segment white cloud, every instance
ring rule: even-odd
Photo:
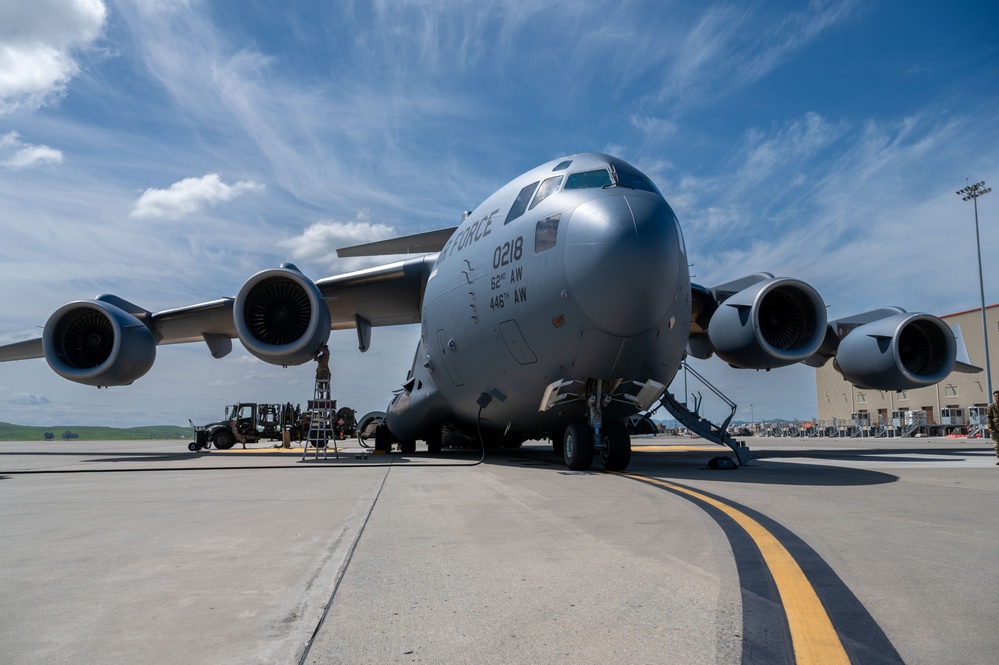
[[[10,132],[0,136],[0,168],[12,170],[20,170],[29,169],[41,166],[61,164],[63,160],[63,152],[45,145],[33,145],[22,143],[18,132]]]
[[[391,226],[365,221],[362,214],[357,220],[349,222],[337,222],[330,220],[324,220],[311,225],[298,236],[277,242],[278,246],[290,250],[291,259],[301,261],[313,261],[329,267],[336,259],[336,249],[389,238],[396,234]],[[339,266],[342,270],[346,265],[340,262]]]
[[[12,394],[9,400],[9,404],[20,405],[36,405],[49,404],[51,401],[48,396],[22,392]]]
[[[63,94],[69,81],[80,72],[80,67],[74,57],[74,50],[85,48],[101,36],[107,15],[107,9],[101,0],[6,0],[0,4],[0,114],[17,110],[35,110]]]
[[[264,186],[252,181],[240,181],[232,185],[225,184],[217,173],[212,173],[199,178],[187,178],[171,185],[169,189],[148,188],[138,199],[130,215],[135,218],[177,220],[198,211],[205,205],[214,206],[220,202],[227,202],[249,191],[263,190]]]

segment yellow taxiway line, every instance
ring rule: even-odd
[[[622,473],[618,475],[661,486],[670,490],[689,495],[722,511],[742,527],[756,543],[774,579],[785,611],[795,657],[796,665],[850,665],[850,660],[819,598],[798,564],[784,546],[770,532],[749,516],[718,500],[690,489],[667,482],[641,475]]]
[[[642,445],[633,443],[632,448],[633,452],[671,452],[675,451],[680,452],[700,451],[709,450],[720,450],[720,446],[713,444],[703,444],[699,445],[695,444],[683,445]]]
[[[300,447],[284,448],[279,447],[263,448],[248,448],[244,449],[235,447],[230,449],[221,450],[212,448],[211,453],[233,454],[256,453],[291,453],[302,454],[304,448]],[[329,453],[337,452],[332,445],[327,448]],[[316,449],[310,446],[309,451],[313,453]],[[342,448],[338,452],[345,452]],[[320,452],[323,450],[320,447]]]

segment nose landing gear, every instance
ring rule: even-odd
[[[619,421],[604,421],[602,408],[611,402],[610,394],[602,394],[602,381],[597,380],[594,384],[587,385],[585,399],[589,411],[588,418],[574,421],[569,424],[564,432],[562,450],[564,462],[570,470],[588,470],[591,466],[595,450],[599,452],[601,460],[606,470],[617,471],[625,470],[630,462],[631,452],[630,436],[624,423]]]

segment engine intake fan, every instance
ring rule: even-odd
[[[826,325],[825,305],[816,290],[807,283],[795,279],[767,277],[724,299],[711,317],[708,327],[708,336],[714,352],[725,361],[739,368],[767,369],[792,364],[810,356],[818,350],[824,338]]]
[[[128,385],[148,372],[156,358],[156,343],[150,330],[132,314],[102,299],[88,301],[77,301],[67,304],[52,314],[45,326],[43,336],[43,350],[48,365],[62,377],[81,384],[102,387]],[[122,302],[112,296],[101,296]]]
[[[927,314],[901,312],[854,328],[840,341],[833,366],[849,381],[860,387],[882,390],[898,390],[913,389],[937,383],[945,378],[954,369],[957,345],[953,333],[940,318]]]
[[[236,298],[233,309],[234,323],[239,339],[251,354],[268,363],[285,366],[302,364],[312,360],[321,345],[327,341],[330,333],[330,314],[319,288],[292,264],[282,264],[281,268],[262,271],[251,277],[241,288]]]

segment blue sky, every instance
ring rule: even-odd
[[[708,286],[760,270],[805,279],[825,297],[831,319],[889,304],[940,315],[978,307],[973,209],[953,194],[966,180],[999,183],[999,8],[988,2],[618,2],[452,1],[342,2],[7,0],[0,7],[0,343],[37,336],[52,311],[69,301],[111,292],[154,311],[232,295],[252,273],[291,259],[315,279],[372,263],[334,258],[335,247],[454,225],[461,213],[525,170],[561,155],[589,151],[609,152],[640,167],[659,185],[681,219],[695,280]],[[148,424],[211,420],[232,400],[304,402],[311,394],[312,367],[281,369],[254,360],[238,346],[230,357],[216,362],[202,345],[160,347],[155,368],[132,386],[100,391],[63,381],[40,360],[0,365],[0,420],[28,424]],[[417,329],[375,329],[370,352],[361,355],[352,332],[332,334],[335,397],[361,411],[382,409],[411,364]],[[815,416],[814,371],[801,366],[768,373],[735,371],[714,360],[695,365],[756,418]],[[999,253],[998,194],[980,199],[983,252]],[[999,302],[999,262],[985,260],[986,301]],[[705,414],[722,418],[722,412],[705,399]]]

